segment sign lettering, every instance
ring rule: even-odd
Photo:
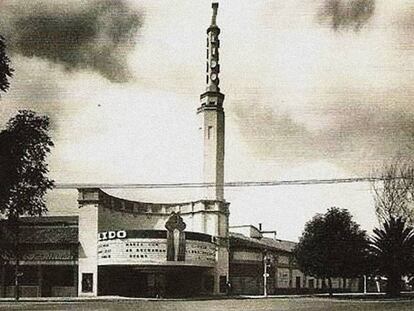
[[[98,240],[101,241],[117,239],[123,239],[127,237],[127,234],[125,230],[120,230],[118,231],[114,231],[100,232],[98,235]]]

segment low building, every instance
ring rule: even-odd
[[[21,296],[28,297],[57,296],[78,296],[78,278],[79,244],[78,216],[54,217],[45,217],[21,218],[19,228],[19,242],[17,246],[20,254],[19,271],[20,276],[19,280]],[[15,254],[16,246],[14,242],[15,231],[10,226],[7,221],[3,220],[0,223],[0,272],[0,297],[9,297],[14,296]]]
[[[255,295],[263,295],[264,291],[265,277],[266,279],[266,294],[307,293],[325,291],[327,282],[323,280],[308,276],[301,272],[297,266],[294,259],[293,253],[296,243],[291,241],[281,240],[276,238],[276,231],[263,231],[251,225],[230,227],[229,242],[230,247],[229,270],[229,276],[231,284],[231,289],[233,294]],[[333,279],[332,284],[335,291],[355,292],[360,290],[360,283],[358,279]]]

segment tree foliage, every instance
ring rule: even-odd
[[[38,116],[35,112],[26,110],[21,110],[17,115],[9,120],[5,129],[0,134],[0,213],[9,218],[17,218],[24,215],[38,216],[47,211],[44,196],[47,191],[53,187],[53,181],[47,177],[48,171],[48,166],[46,162],[46,158],[52,147],[53,143],[49,134],[49,118],[46,116]]]
[[[4,36],[3,38],[0,34],[0,91],[5,92],[8,90],[10,84],[9,82],[9,78],[12,77],[13,70],[10,66],[10,60],[6,53],[6,46]]]
[[[398,217],[390,216],[388,220],[383,223],[382,228],[375,228],[373,237],[371,239],[371,250],[374,257],[377,273],[386,277],[387,279],[387,294],[393,297],[399,296],[401,289],[401,280],[402,276],[409,275],[414,273],[414,228],[408,225],[403,217]]]
[[[386,222],[393,218],[404,218],[409,224],[414,225],[414,202],[413,198],[414,188],[414,166],[412,163],[400,160],[385,166],[377,172],[377,176],[380,180],[372,183],[372,187],[374,194],[375,207],[377,216],[380,222]]]
[[[347,210],[334,207],[329,209],[324,215],[318,214],[311,220],[306,223],[304,231],[298,244],[295,249],[295,256],[300,269],[306,274],[319,278],[328,279],[329,283],[331,278],[336,277],[341,277],[345,278],[358,276],[363,274],[365,269],[367,257],[368,241],[365,231],[361,230],[359,225],[353,221],[350,213]]]

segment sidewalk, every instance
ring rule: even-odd
[[[13,298],[0,298],[0,303],[5,302],[9,303],[14,302],[18,303],[21,302],[71,302],[94,301],[114,301],[137,300],[158,300],[155,298],[136,298],[117,296],[98,296],[96,297],[21,297],[18,302]]]
[[[14,298],[0,298],[0,303],[5,302],[9,303],[14,302],[19,303],[20,302],[63,302],[61,303],[68,302],[101,301],[190,301],[213,300],[220,300],[235,299],[239,300],[244,299],[257,299],[278,298],[282,299],[303,298],[309,298],[313,295],[274,295],[265,297],[263,296],[241,295],[236,296],[205,296],[199,297],[177,298],[154,298],[148,297],[144,298],[136,297],[110,296],[84,297],[24,297],[20,298],[18,302],[15,301]]]
[[[252,299],[302,299],[306,298],[342,300],[372,300],[370,299],[376,300],[381,297],[381,299],[388,300],[383,293],[370,293],[366,294],[362,293],[335,293],[332,298],[327,294],[322,294],[287,295],[270,295],[266,296],[260,295],[248,295],[226,296],[205,296],[199,297],[177,298],[142,298],[134,297],[112,296],[82,297],[23,297],[17,302],[12,298],[0,298],[0,304],[4,302],[11,303],[29,302],[34,303],[47,303],[56,302],[60,303],[81,302],[94,301],[92,302],[107,301],[152,301],[190,301],[213,300],[224,300],[231,299],[235,300]],[[402,297],[391,300],[405,300],[414,298],[413,293],[403,293]]]

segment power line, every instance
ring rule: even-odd
[[[56,183],[56,189],[66,189],[89,188],[116,189],[152,189],[157,188],[157,189],[180,188],[202,188],[215,187],[216,183]],[[226,182],[223,186],[227,188],[248,187],[264,187],[290,185],[311,185],[334,184],[350,183],[367,182],[371,182],[384,180],[383,178],[375,177],[356,177],[352,178],[317,179],[307,179],[285,180],[261,181],[246,181]],[[396,177],[393,179],[400,179],[403,177]]]

